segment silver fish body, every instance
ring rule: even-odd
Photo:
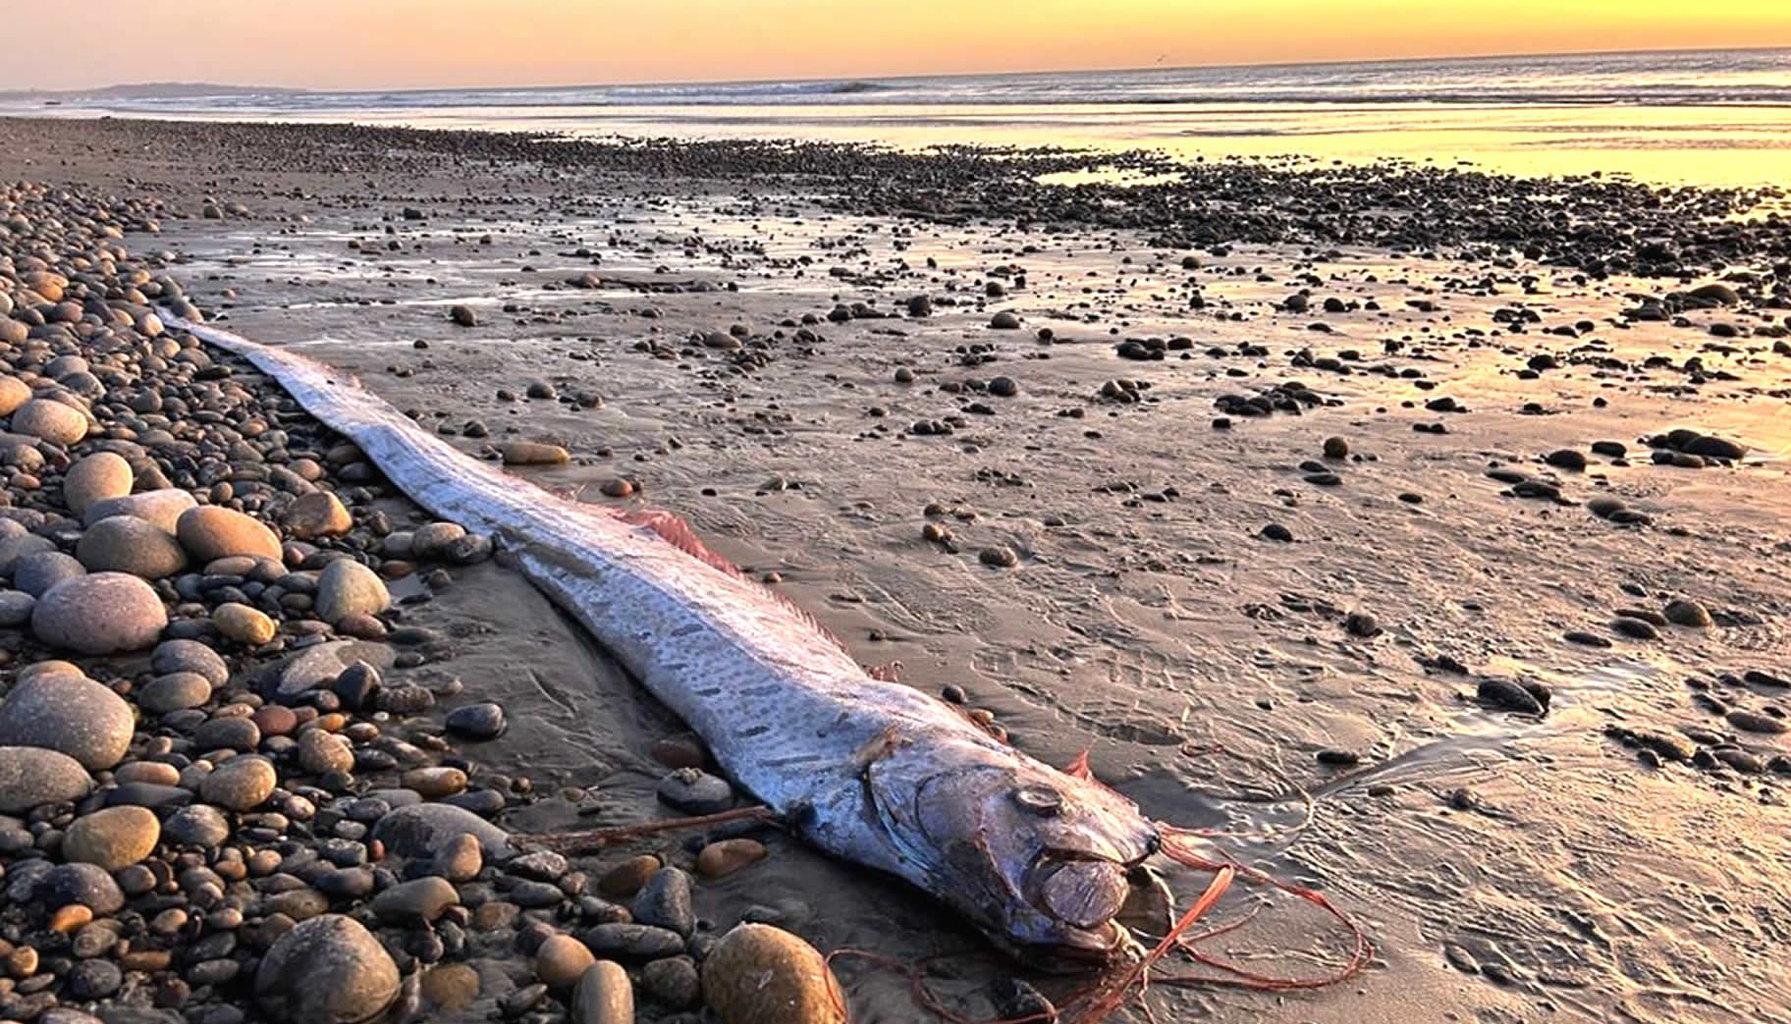
[[[562,499],[451,447],[343,374],[289,350],[270,348],[217,329],[171,317],[172,325],[246,359],[280,383],[310,414],[356,443],[393,484],[435,515],[499,537],[528,577],[581,624],[644,685],[700,735],[732,779],[783,816],[803,839],[833,855],[896,875],[959,911],[1006,949],[1042,962],[1098,965],[1130,953],[1129,937],[1113,920],[1127,892],[1126,871],[1158,850],[1158,832],[1129,801],[1096,782],[1052,769],[987,735],[949,705],[904,685],[875,679],[812,620],[759,585],[700,560],[647,527],[631,524],[606,510]]]

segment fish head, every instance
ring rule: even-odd
[[[916,776],[907,815],[884,815],[905,832],[904,853],[926,864],[933,881],[931,887],[1018,957],[1043,967],[1067,970],[1098,968],[1130,955],[1136,945],[1125,928],[1114,920],[1129,894],[1129,870],[1159,850],[1159,834],[1129,800],[1091,780],[1069,775],[1009,751],[1006,756],[957,760],[957,767]]]

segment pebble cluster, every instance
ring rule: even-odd
[[[72,1024],[100,1020],[349,1024],[388,1014],[401,1021],[477,1012],[506,1019],[624,1024],[637,1018],[695,1021],[702,1005],[727,1024],[842,1021],[844,1006],[821,956],[797,936],[760,922],[723,931],[695,915],[695,880],[734,874],[767,855],[745,828],[693,842],[683,867],[659,856],[625,857],[596,871],[511,835],[492,820],[530,792],[529,780],[484,771],[455,745],[494,739],[507,729],[503,708],[465,694],[457,681],[420,686],[402,673],[453,657],[450,637],[407,621],[406,609],[494,554],[491,539],[424,516],[382,484],[378,471],[259,375],[163,324],[158,307],[198,318],[159,256],[131,257],[121,239],[157,231],[157,205],[23,185],[0,191],[0,672],[0,1020]],[[701,814],[733,806],[733,788],[704,770],[700,745],[668,740],[660,799],[670,810]],[[503,452],[507,462],[554,461],[539,452]],[[394,602],[394,580],[408,582],[410,597]]]

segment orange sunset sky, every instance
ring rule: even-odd
[[[10,47],[0,66],[0,88],[72,88],[141,81],[197,81],[324,88],[408,87],[827,77],[1361,59],[1395,57],[1668,48],[1791,46],[1791,0],[1391,0],[669,0],[157,0],[81,0],[74,4],[21,4],[6,14],[10,38],[43,40],[43,45]]]

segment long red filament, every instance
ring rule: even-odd
[[[926,983],[932,964],[946,957],[936,957],[912,963],[856,949],[837,949],[826,958],[830,965],[838,959],[856,959],[900,974],[909,979],[917,1005],[949,1024],[1102,1024],[1132,998],[1141,997],[1150,985],[1185,988],[1223,987],[1262,991],[1287,991],[1316,989],[1338,984],[1359,974],[1368,965],[1374,950],[1364,929],[1317,891],[1275,878],[1262,870],[1227,861],[1215,861],[1196,852],[1193,843],[1203,834],[1159,823],[1164,855],[1184,866],[1214,873],[1211,883],[1168,932],[1139,960],[1068,996],[1057,1013],[1041,1012],[1024,1016],[989,1020],[974,1018],[951,1009]],[[1238,920],[1195,934],[1189,933],[1239,878],[1265,885],[1316,906],[1345,926],[1352,940],[1348,959],[1336,970],[1318,977],[1280,977],[1249,971],[1199,950],[1199,942],[1235,931],[1252,921],[1262,909],[1257,907]],[[1178,951],[1219,974],[1166,975],[1155,971],[1162,961]]]

